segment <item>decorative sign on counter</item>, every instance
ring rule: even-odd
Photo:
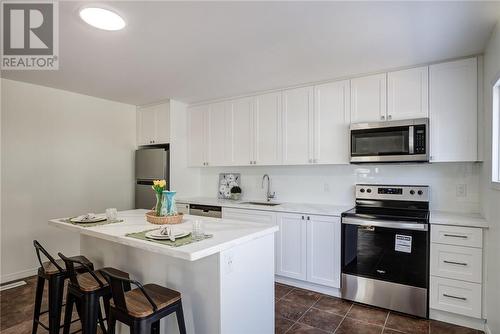
[[[220,173],[219,175],[219,179],[218,198],[221,199],[230,199],[231,197],[231,188],[236,187],[240,187],[241,178],[240,173]]]

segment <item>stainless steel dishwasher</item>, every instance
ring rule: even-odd
[[[190,207],[189,211],[190,215],[209,217],[218,218],[222,218],[222,208],[219,206],[212,206],[204,205],[190,204]]]

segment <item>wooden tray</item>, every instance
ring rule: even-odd
[[[160,225],[167,224],[178,224],[182,223],[183,218],[183,214],[182,213],[176,214],[178,215],[166,216],[156,216],[156,214],[154,211],[150,211],[146,213],[146,218],[149,223]]]

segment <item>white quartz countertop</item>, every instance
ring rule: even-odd
[[[124,222],[88,227],[84,227],[60,221],[64,218],[50,220],[49,225],[94,237],[170,256],[190,261],[194,261],[220,252],[278,231],[278,227],[259,223],[254,223],[223,219],[219,219],[186,215],[183,223],[171,226],[176,230],[192,231],[192,220],[202,220],[205,234],[213,234],[213,237],[179,247],[172,247],[154,242],[127,237],[126,234],[159,228],[159,226],[148,223],[145,218],[146,210],[140,210],[119,211],[118,216]]]
[[[488,228],[488,223],[486,219],[482,217],[479,213],[460,213],[440,211],[431,211],[430,218],[430,224],[435,224],[461,226],[471,227]]]
[[[203,205],[219,206],[223,207],[266,211],[295,213],[300,213],[317,215],[340,216],[342,212],[346,211],[352,208],[355,204],[349,205],[340,205],[318,204],[298,203],[282,202],[278,205],[271,206],[247,204],[246,202],[252,201],[257,202],[265,202],[265,200],[245,200],[237,201],[205,197],[195,197],[191,198],[180,198],[176,201],[180,203],[185,203]]]

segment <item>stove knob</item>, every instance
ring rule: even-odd
[[[418,195],[421,195],[419,196],[423,195],[423,191],[421,190],[419,190],[418,193]]]
[[[367,193],[371,193],[371,189],[367,189]]]
[[[363,189],[362,187],[360,190],[361,193],[364,193],[365,191],[364,187]]]
[[[410,194],[413,195],[415,194],[415,191],[414,190],[410,190]]]

